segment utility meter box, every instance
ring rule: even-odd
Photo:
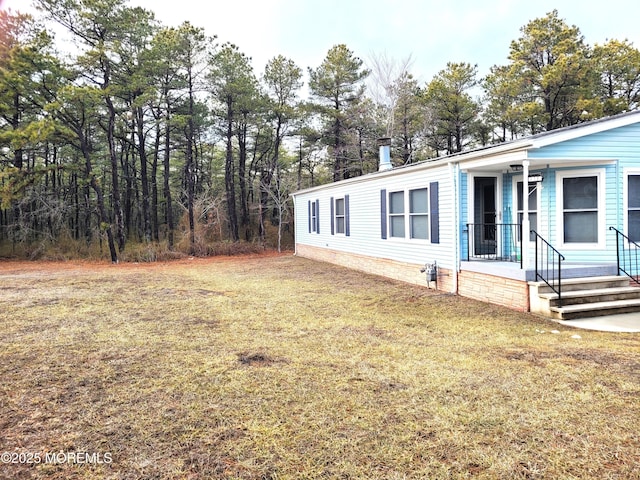
[[[424,268],[421,269],[421,272],[426,274],[426,278],[427,282],[430,282],[437,281],[437,266],[434,262],[433,264],[425,264]]]

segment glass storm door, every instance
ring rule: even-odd
[[[497,207],[496,190],[497,192],[497,177],[474,177],[474,184],[474,255],[488,257],[495,256],[497,248],[496,223]]]

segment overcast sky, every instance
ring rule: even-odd
[[[306,72],[307,67],[317,68],[333,45],[343,43],[365,62],[375,55],[384,55],[398,61],[411,57],[414,61],[411,71],[421,82],[428,81],[450,61],[477,64],[480,76],[485,75],[491,66],[507,64],[510,41],[520,38],[520,28],[533,19],[543,17],[555,8],[567,23],[578,27],[589,45],[604,43],[608,39],[629,40],[640,49],[640,8],[638,0],[610,0],[602,2],[576,0],[357,0],[128,0],[130,6],[140,6],[155,12],[157,18],[165,25],[176,26],[187,20],[196,26],[204,28],[208,35],[218,35],[218,42],[234,42],[244,54],[252,57],[256,73],[262,73],[265,63],[279,53],[291,59]],[[17,10],[28,10],[32,0],[0,0],[2,7]]]

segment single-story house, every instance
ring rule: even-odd
[[[468,297],[560,318],[567,318],[640,309],[640,290],[632,285],[638,279],[636,242],[640,242],[640,111],[634,111],[487,147],[392,169],[387,138],[380,141],[380,171],[358,177],[297,191],[292,195],[295,206],[295,254],[300,256],[325,261]]]

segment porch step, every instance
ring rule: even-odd
[[[562,292],[563,298],[566,293],[573,291],[589,290],[598,289],[620,287],[626,287],[630,286],[629,279],[628,277],[613,275],[608,275],[604,276],[595,276],[572,278],[562,278]],[[539,293],[545,293],[552,292],[551,288],[543,282],[530,282],[530,285],[535,284],[539,285]]]
[[[587,290],[574,290],[566,292],[563,287],[562,298],[562,304],[578,304],[608,302],[617,300],[638,299],[640,292],[638,288],[630,286],[622,287],[602,288]],[[554,307],[559,305],[558,293],[541,293],[539,297],[548,299],[550,306]]]
[[[631,285],[628,277],[618,276],[601,276],[599,277],[591,277],[568,279],[562,281],[562,306],[559,305],[558,295],[542,282],[530,282],[531,304],[531,311],[556,319],[567,320],[633,312],[640,312],[640,288]]]
[[[640,312],[640,299],[630,299],[626,300],[620,300],[582,304],[566,305],[562,307],[551,307],[550,310],[554,313],[553,317],[557,319],[568,320],[625,313]]]

